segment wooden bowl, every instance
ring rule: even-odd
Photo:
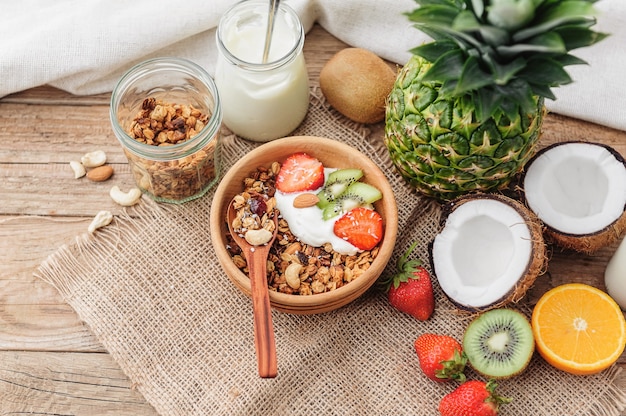
[[[372,286],[385,268],[392,254],[397,234],[398,219],[396,202],[391,188],[385,176],[376,164],[355,148],[330,139],[310,136],[300,136],[279,139],[260,146],[243,157],[228,170],[216,190],[212,203],[210,215],[210,223],[212,243],[221,265],[232,282],[246,295],[251,295],[250,282],[248,276],[235,266],[229,253],[226,248],[228,232],[227,224],[225,220],[227,208],[232,198],[243,190],[243,180],[260,166],[270,166],[273,161],[283,162],[287,157],[296,152],[305,152],[317,158],[327,167],[340,168],[358,167],[364,171],[364,177],[360,180],[379,188],[384,197],[373,205],[382,216],[384,225],[384,234],[378,254],[368,270],[355,280],[335,290],[319,294],[309,295],[294,295],[270,291],[270,303],[273,308],[283,312],[298,314],[313,314],[326,312],[337,309],[356,299]]]

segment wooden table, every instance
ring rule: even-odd
[[[133,184],[128,165],[108,122],[109,94],[77,97],[48,87],[39,87],[0,99],[0,414],[113,415],[156,415],[155,411],[134,388],[119,367],[53,287],[35,278],[32,273],[46,257],[84,231],[96,212],[105,208],[116,214],[120,209],[109,199],[108,192],[113,183],[126,190]],[[603,273],[608,260],[616,248],[616,244],[590,256],[559,252],[553,254],[548,273],[528,295],[536,298],[550,286],[571,281],[585,282],[604,289]],[[626,156],[626,133],[556,115],[548,115],[541,144],[570,139],[592,140],[611,145]],[[316,84],[323,64],[345,45],[317,25],[307,36],[305,54],[312,82]],[[99,183],[75,179],[67,163],[94,149],[103,149],[116,173],[109,182]],[[371,127],[372,134],[382,138],[382,124]],[[619,375],[620,386],[626,387],[626,371]],[[626,367],[626,353],[619,360],[619,366]]]

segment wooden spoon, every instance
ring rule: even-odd
[[[230,233],[233,239],[241,249],[248,265],[254,316],[254,335],[259,377],[272,379],[277,373],[277,359],[267,281],[267,258],[272,244],[277,234],[277,216],[275,212],[272,218],[275,225],[272,238],[269,242],[263,245],[251,245],[242,234],[235,232],[232,227],[233,221],[236,217],[237,211],[233,206],[232,200],[228,208],[228,225]]]

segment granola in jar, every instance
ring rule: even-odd
[[[153,195],[158,199],[180,201],[197,194],[214,181],[217,177],[216,170],[215,149],[218,140],[216,136],[197,151],[168,160],[157,160],[139,156],[126,149],[125,153],[131,165],[131,170],[139,187]],[[209,116],[190,105],[164,102],[151,97],[143,100],[142,107],[133,120],[128,130],[128,135],[140,143],[161,148],[176,145],[182,146],[200,133],[207,123]]]
[[[155,58],[141,63],[130,69],[120,80],[114,89],[111,98],[110,117],[114,133],[121,144],[138,187],[154,199],[162,202],[181,203],[203,196],[219,179],[220,130],[222,119],[221,104],[214,81],[204,69],[190,61],[178,58]]]

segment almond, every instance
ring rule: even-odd
[[[294,200],[293,203],[294,208],[304,208],[313,206],[319,202],[319,198],[315,194],[309,193],[299,194]]]
[[[87,178],[95,182],[100,182],[108,180],[113,174],[113,169],[110,165],[100,166],[93,169],[86,173]]]

